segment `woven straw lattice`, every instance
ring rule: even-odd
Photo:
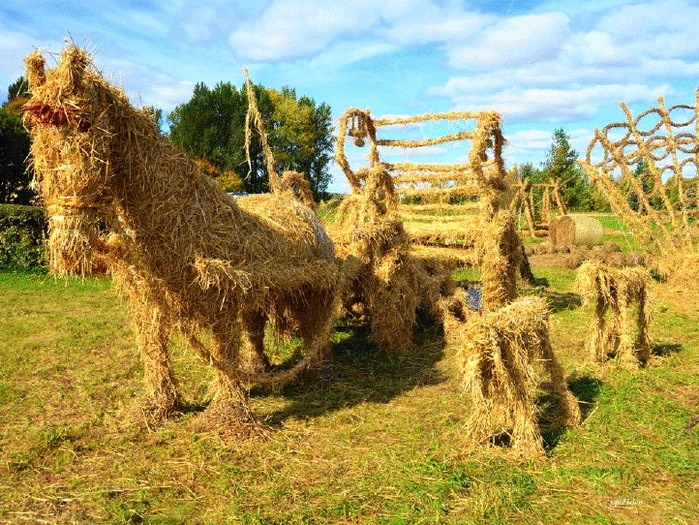
[[[373,171],[384,170],[390,174],[399,206],[399,215],[405,221],[412,243],[427,245],[434,249],[451,251],[462,248],[472,248],[475,240],[473,234],[497,214],[505,184],[505,173],[502,152],[504,141],[500,128],[500,117],[495,111],[442,113],[386,119],[372,119],[370,111],[351,108],[340,119],[335,154],[338,163],[346,175],[354,193],[364,192],[366,174]],[[383,162],[378,152],[393,149],[419,149],[449,143],[463,143],[467,161],[454,163]],[[397,139],[379,136],[390,128],[399,133],[402,128],[426,122],[447,122],[459,127],[468,129],[416,140]],[[346,156],[345,146],[348,136],[359,147],[368,146],[369,169],[352,169]],[[455,223],[446,233],[444,222]]]
[[[694,105],[677,105],[667,108],[662,97],[658,99],[658,107],[646,110],[634,117],[626,104],[622,102],[621,106],[626,118],[625,122],[612,123],[595,132],[595,136],[588,148],[585,161],[580,161],[581,166],[610,202],[614,210],[627,224],[640,239],[646,249],[664,255],[687,250],[696,251],[691,225],[698,215],[699,196],[696,188],[699,163],[699,147],[697,143],[699,96],[699,90]],[[639,163],[647,165],[647,174],[638,176]],[[637,200],[637,206],[631,206],[631,199]]]
[[[501,153],[504,140],[501,133],[499,115],[494,112],[462,112],[431,114],[402,118],[373,120],[369,112],[351,108],[340,118],[336,154],[336,159],[348,178],[353,191],[361,191],[363,182],[357,172],[351,168],[345,154],[345,142],[347,136],[353,137],[356,145],[363,146],[368,142],[369,150],[368,158],[370,167],[375,169],[380,165],[388,169],[394,179],[398,196],[423,197],[425,202],[449,204],[449,198],[467,195],[485,197],[484,206],[492,216],[497,210],[497,197],[503,188],[504,166]],[[455,164],[434,164],[405,162],[393,163],[380,162],[379,147],[417,149],[435,145],[469,140],[471,144],[468,153],[468,162]],[[406,140],[377,137],[377,132],[383,128],[407,126],[428,121],[450,121],[473,127],[473,131],[460,131],[436,137],[417,140]]]

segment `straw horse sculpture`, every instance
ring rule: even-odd
[[[143,405],[150,421],[156,422],[176,412],[180,404],[179,391],[168,360],[168,342],[171,331],[176,328],[195,351],[215,368],[216,388],[206,421],[237,434],[250,431],[257,422],[249,410],[245,385],[278,384],[289,380],[326,357],[337,304],[339,276],[333,246],[312,211],[287,196],[268,194],[233,200],[211,180],[202,175],[197,165],[162,136],[150,115],[131,106],[122,91],[110,86],[91,65],[87,53],[71,44],[62,53],[56,69],[46,69],[44,57],[36,51],[27,58],[27,76],[33,96],[23,110],[33,138],[32,154],[37,188],[48,208],[52,270],[57,274],[87,273],[99,257],[107,262],[118,290],[128,299],[145,368],[145,380],[149,391]],[[263,350],[265,321],[273,320],[287,332],[293,326],[304,339],[305,355],[297,365],[283,372],[272,373]],[[201,332],[211,333],[211,345],[199,341]]]

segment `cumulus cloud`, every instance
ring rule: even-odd
[[[490,24],[497,22],[498,18],[492,14],[469,11],[448,4],[444,6],[430,3],[424,3],[401,13],[391,21],[389,25],[378,32],[382,35],[394,42],[406,45],[423,44],[433,42],[441,43],[460,42],[465,39],[472,38]]]
[[[398,46],[407,46],[458,41],[473,35],[487,25],[498,21],[495,15],[465,10],[453,4],[444,4],[422,0],[406,0],[384,3],[361,0],[350,2],[343,0],[275,0],[254,20],[243,21],[239,27],[231,33],[228,40],[239,58],[260,61],[274,61],[312,57],[339,40],[379,39],[387,45]]]
[[[601,107],[615,105],[622,99],[630,103],[642,101],[653,101],[659,96],[664,96],[673,91],[667,84],[654,88],[639,84],[628,84],[596,85],[578,88],[538,88],[506,89],[491,93],[463,91],[457,82],[448,83],[443,86],[432,88],[429,94],[448,96],[459,110],[473,111],[489,108],[499,111],[505,119],[512,121],[532,120],[559,123],[592,118],[598,115]]]
[[[371,7],[372,3],[367,1],[351,2],[332,0],[321,1],[317,0],[298,1],[294,0],[277,0],[270,5],[256,22],[246,22],[229,36],[229,41],[239,58],[262,61],[271,60],[282,60],[307,56],[318,52],[324,49],[339,36],[349,36],[361,34],[381,17],[381,11]]]
[[[534,129],[519,131],[506,135],[507,142],[506,149],[508,159],[512,162],[517,163],[525,162],[530,159],[534,158],[540,160],[544,159],[546,152],[550,149],[553,138],[553,132],[548,130]],[[584,128],[577,128],[566,132],[569,136],[571,147],[578,152],[579,156],[584,154],[593,135],[591,130]]]
[[[450,66],[460,69],[493,69],[504,66],[537,62],[551,59],[557,56],[570,33],[568,16],[556,12],[537,15],[527,15],[507,18],[487,30],[476,40],[446,47]]]

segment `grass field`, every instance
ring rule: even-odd
[[[453,362],[438,333],[428,331],[418,334],[416,349],[403,356],[384,356],[375,350],[358,327],[341,327],[335,335],[333,372],[325,380],[272,395],[252,395],[252,406],[269,426],[269,433],[238,444],[192,430],[206,403],[210,371],[175,340],[173,361],[190,404],[184,415],[154,432],[144,431],[127,417],[141,390],[142,370],[124,308],[106,279],[59,280],[40,275],[0,273],[0,523],[152,523],[156,524],[283,523],[370,523],[393,524],[438,523],[644,523],[695,523],[699,501],[699,426],[687,427],[699,413],[699,313],[658,289],[651,329],[655,347],[649,367],[639,371],[622,370],[613,364],[590,364],[583,348],[591,312],[571,289],[574,273],[550,262],[545,267],[532,258],[535,274],[548,284],[526,292],[545,296],[553,308],[552,339],[586,419],[581,427],[561,434],[547,434],[548,456],[544,461],[515,463],[503,448],[471,449],[458,437],[470,408],[452,381]]]

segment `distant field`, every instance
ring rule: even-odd
[[[699,314],[658,289],[651,330],[655,347],[650,367],[634,372],[589,363],[583,348],[592,312],[570,288],[575,274],[555,264],[539,265],[535,255],[531,260],[542,285],[526,292],[546,296],[553,311],[552,338],[586,419],[581,428],[546,436],[549,457],[543,463],[513,463],[502,449],[466,449],[459,438],[469,407],[452,380],[453,358],[436,332],[420,332],[416,349],[403,356],[386,356],[376,351],[360,328],[345,326],[335,334],[333,375],[319,383],[287,390],[277,395],[253,395],[252,406],[271,428],[268,435],[240,443],[225,443],[216,436],[193,432],[192,425],[206,405],[210,370],[176,343],[173,353],[175,367],[191,405],[183,416],[155,432],[142,431],[125,417],[140,393],[142,371],[123,305],[115,296],[107,279],[59,280],[39,275],[0,273],[0,486],[0,523],[151,523],[155,524],[230,523],[362,523],[393,524],[440,523],[563,523],[586,524],[639,523],[694,523],[699,502],[699,426],[687,428],[699,412]]]

